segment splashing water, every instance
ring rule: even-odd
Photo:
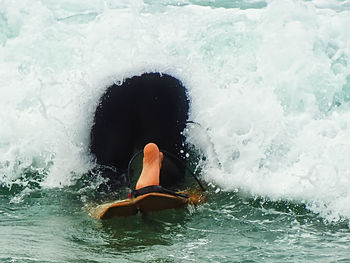
[[[276,1],[164,1],[83,1],[62,1],[40,0],[15,2],[5,0],[0,3],[0,183],[5,185],[21,182],[26,184],[33,180],[45,188],[57,187],[70,185],[93,166],[93,160],[88,152],[89,132],[98,100],[107,85],[146,71],[162,71],[181,79],[187,88],[191,101],[190,119],[202,125],[186,129],[187,139],[207,157],[203,165],[203,178],[228,191],[239,189],[252,195],[266,197],[272,200],[285,200],[305,203],[309,209],[330,221],[350,218],[350,162],[346,161],[350,153],[350,65],[350,33],[346,29],[350,21],[350,1]]]

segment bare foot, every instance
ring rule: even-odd
[[[159,151],[157,145],[153,143],[148,143],[144,148],[143,168],[140,176],[138,181],[136,185],[136,190],[141,189],[141,188],[153,185],[159,185],[159,176],[163,158],[163,153]]]

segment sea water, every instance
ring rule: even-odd
[[[56,1],[50,0],[0,0],[0,262],[350,262],[350,29],[350,0],[163,0],[69,0]],[[107,86],[143,72],[164,72],[179,78],[187,88],[191,102],[190,119],[195,124],[189,124],[185,132],[188,144],[193,146],[202,157],[198,165],[208,189],[208,202],[197,207],[114,220],[100,221],[89,216],[89,207],[96,204],[96,189],[103,179],[85,176],[94,165],[94,159],[88,152],[89,136],[95,108]]]

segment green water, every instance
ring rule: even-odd
[[[350,238],[350,230],[347,221],[335,223],[328,223],[306,209],[303,205],[284,202],[273,202],[259,198],[255,199],[245,196],[241,193],[208,192],[208,201],[200,206],[177,210],[171,210],[149,214],[102,221],[89,217],[87,207],[94,192],[72,188],[33,191],[27,194],[20,203],[10,202],[11,196],[3,192],[0,198],[0,248],[0,262],[7,262],[317,262],[349,262],[350,258],[349,242]],[[79,190],[85,192],[79,194]]]
[[[350,0],[94,0],[0,0],[0,262],[202,262],[350,262],[350,161],[350,51],[349,46]],[[97,189],[95,179],[84,176],[95,164],[89,153],[89,134],[98,100],[108,85],[146,71],[166,72],[179,78],[187,87],[191,102],[190,120],[202,125],[186,131],[186,139],[207,158],[201,164],[203,180],[214,185],[209,187],[207,203],[195,207],[104,221],[89,217],[89,208],[105,200],[127,197],[124,193],[103,196]]]

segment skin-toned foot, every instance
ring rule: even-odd
[[[144,148],[143,168],[140,176],[138,181],[136,185],[136,190],[141,189],[141,188],[153,185],[159,185],[159,176],[163,158],[163,153],[159,151],[157,145],[153,143],[148,143]]]

